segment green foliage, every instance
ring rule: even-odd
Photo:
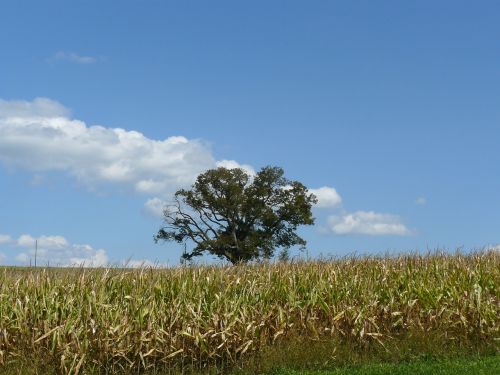
[[[294,245],[305,246],[306,242],[295,232],[300,225],[312,225],[314,221],[311,209],[317,198],[312,194],[308,194],[307,188],[298,181],[292,181],[285,178],[283,169],[276,167],[266,167],[257,173],[253,178],[242,169],[221,168],[210,170],[198,176],[197,180],[190,190],[181,189],[175,193],[175,203],[164,210],[165,227],[161,228],[155,237],[156,241],[163,240],[184,243],[189,240],[195,243],[194,250],[183,253],[183,258],[188,260],[207,252],[229,261],[234,264],[262,258],[271,258],[277,248],[287,249]]]

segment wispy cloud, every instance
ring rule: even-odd
[[[0,234],[0,244],[7,244],[12,242],[13,241],[11,237],[11,236],[3,234]]]
[[[64,61],[79,64],[93,64],[101,60],[100,58],[92,56],[86,56],[82,55],[72,52],[59,51],[52,56],[52,57],[48,59],[49,62]]]
[[[144,212],[148,215],[155,218],[162,218],[164,210],[167,204],[165,201],[157,197],[156,197],[149,199],[145,202],[144,207]]]
[[[426,205],[427,203],[427,199],[424,197],[420,197],[416,199],[415,203],[419,205]]]

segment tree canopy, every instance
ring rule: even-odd
[[[270,258],[278,248],[287,249],[296,245],[304,247],[307,242],[295,232],[300,225],[311,225],[315,223],[311,211],[312,205],[318,201],[302,183],[285,178],[283,169],[278,167],[265,167],[253,176],[239,168],[231,169],[221,167],[201,173],[190,190],[182,189],[175,193],[173,203],[164,208],[164,225],[155,236],[155,241],[174,241],[179,243],[194,242],[194,249],[184,252],[183,259],[189,260],[206,252],[227,260],[234,264],[262,258]]]

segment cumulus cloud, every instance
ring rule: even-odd
[[[108,128],[101,126],[87,126],[84,122],[69,118],[67,110],[60,103],[47,99],[39,98],[31,102],[17,101],[0,101],[0,161],[7,165],[36,172],[53,171],[65,171],[83,183],[93,188],[102,183],[108,183],[122,185],[141,193],[152,194],[167,193],[181,186],[192,183],[198,174],[216,164],[208,146],[200,140],[190,140],[181,136],[175,136],[160,140],[151,139],[136,131],[129,131],[118,128]]]
[[[357,212],[347,214],[340,216],[331,216],[328,220],[328,227],[333,233],[341,235],[353,234],[372,235],[391,235],[404,236],[412,234],[412,233],[404,224],[399,216],[391,214],[379,213],[371,211],[355,211]]]
[[[0,99],[0,118],[43,118],[62,117],[66,117],[70,115],[70,110],[65,107],[56,101],[45,98],[36,98],[32,101],[12,100],[9,101]]]
[[[13,241],[11,237],[11,236],[3,234],[0,234],[0,244],[7,244],[12,242]]]
[[[10,167],[34,172],[33,185],[43,183],[45,172],[60,171],[76,178],[80,183],[93,189],[111,185],[144,194],[149,197],[144,206],[145,212],[155,217],[161,217],[165,201],[177,189],[191,185],[199,174],[213,167],[242,168],[253,176],[257,173],[251,165],[241,164],[234,160],[215,160],[209,147],[204,141],[177,136],[172,136],[162,140],[152,139],[137,131],[86,124],[82,121],[72,118],[68,109],[56,101],[45,98],[37,98],[32,101],[0,100],[0,162]],[[330,219],[330,226],[335,233],[355,232],[369,234],[407,234],[407,229],[394,216],[361,211],[356,213]],[[341,205],[342,199],[334,188],[324,186],[310,191],[318,197],[317,208],[334,208]],[[72,257],[76,260],[89,258],[82,247],[80,252],[87,255]],[[95,255],[97,263],[102,260],[103,252]],[[19,259],[29,259],[29,253],[23,253]],[[76,245],[66,244],[65,250]]]
[[[318,202],[314,207],[321,208],[331,208],[338,207],[342,202],[341,196],[337,192],[335,188],[325,186],[317,189],[309,189],[309,192],[313,194],[318,198]]]
[[[239,168],[244,170],[247,174],[251,176],[255,176],[256,174],[255,170],[254,169],[251,165],[245,164],[241,164],[237,162],[234,160],[221,160],[216,162],[216,167],[223,167],[227,169],[234,169]]]
[[[55,54],[47,61],[51,62],[60,61],[65,61],[78,64],[92,64],[98,62],[99,59],[97,57],[80,55],[74,52],[70,52],[60,51]]]
[[[82,121],[70,118],[70,111],[61,104],[56,101],[45,98],[37,98],[32,101],[10,101],[0,100],[0,161],[9,166],[34,172],[33,184],[37,184],[43,181],[43,172],[63,171],[75,177],[82,183],[92,188],[105,184],[117,185],[152,196],[164,197],[181,187],[187,186],[194,182],[198,174],[213,167],[242,168],[252,176],[256,174],[255,169],[250,165],[227,159],[215,161],[210,149],[203,141],[177,136],[169,137],[163,140],[150,139],[138,131],[129,131],[119,128],[109,128],[97,125],[91,126]],[[341,198],[334,188],[323,187],[311,190],[319,199],[318,207],[333,207],[341,204]],[[151,198],[145,206],[149,212],[161,213],[159,208],[159,198]]]
[[[29,263],[31,259],[34,263],[35,255],[35,241],[37,241],[38,247],[36,254],[38,264],[44,265],[48,263],[55,266],[81,266],[98,267],[108,265],[108,257],[105,250],[101,249],[95,249],[89,245],[73,244],[69,242],[63,236],[42,236],[35,238],[28,234],[24,234],[19,237],[15,244],[23,251],[16,256],[16,260],[22,263]]]

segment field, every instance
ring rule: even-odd
[[[348,258],[335,260],[285,263],[267,263],[244,266],[181,267],[169,269],[34,269],[4,268],[0,270],[0,363],[5,373],[81,374],[86,373],[138,373],[167,374],[201,372],[246,374],[252,373],[297,374],[306,369],[312,374],[329,373],[312,371],[331,370],[339,366],[362,366],[372,363],[406,363],[432,358],[441,359],[472,356],[485,356],[488,366],[498,364],[500,297],[500,254],[496,252],[468,254],[436,254],[393,257]]]

